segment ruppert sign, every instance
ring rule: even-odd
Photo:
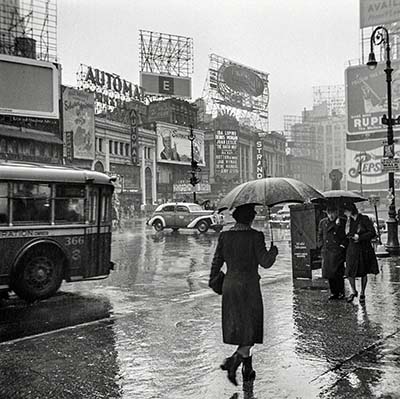
[[[350,135],[357,133],[365,133],[369,131],[386,131],[387,127],[381,123],[382,116],[387,113],[387,92],[385,68],[385,62],[379,63],[375,70],[371,70],[365,65],[350,67],[346,69],[346,98],[348,121],[348,131]],[[400,115],[400,61],[393,61],[392,64],[393,71],[392,76],[392,106],[393,118]]]
[[[400,20],[400,0],[360,0],[360,28],[363,28],[371,26],[377,26],[382,24],[386,24],[391,22],[395,22]]]

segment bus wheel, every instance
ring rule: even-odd
[[[200,233],[204,233],[208,231],[209,227],[209,223],[208,222],[203,220],[198,223],[196,227],[197,227],[197,228]]]
[[[153,224],[154,229],[158,232],[162,231],[164,227],[163,226],[162,222],[160,220],[156,220]]]
[[[61,285],[63,276],[62,271],[62,257],[58,251],[42,248],[37,248],[30,251],[24,256],[17,266],[15,275],[12,278],[12,288],[19,297],[28,301],[31,301],[48,298],[55,294]]]

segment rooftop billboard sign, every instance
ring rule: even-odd
[[[360,28],[380,25],[399,21],[400,17],[400,0],[360,0]]]

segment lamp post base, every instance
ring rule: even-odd
[[[387,251],[391,256],[394,255],[399,255],[400,253],[400,247],[398,237],[398,224],[396,219],[390,217],[387,221],[387,228],[388,232],[387,237],[387,242],[385,246]]]

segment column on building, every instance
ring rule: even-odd
[[[251,142],[249,148],[249,179],[251,180],[255,178],[254,173],[254,166],[255,168],[254,161],[254,156],[253,158],[254,150],[254,142]]]
[[[142,200],[142,204],[146,204],[146,181],[145,177],[146,163],[145,152],[145,148],[143,145],[141,148],[141,180]]]
[[[154,147],[153,147],[151,151],[152,157],[153,170],[152,181],[152,193],[153,203],[156,203],[157,201],[157,175],[156,156],[156,151]]]
[[[104,164],[105,170],[106,172],[110,172],[110,151],[109,140],[108,138],[104,138],[105,152],[105,166]]]
[[[241,183],[242,182],[244,181],[243,164],[242,147],[242,146],[239,142],[239,167],[240,175],[239,173],[240,179]]]

